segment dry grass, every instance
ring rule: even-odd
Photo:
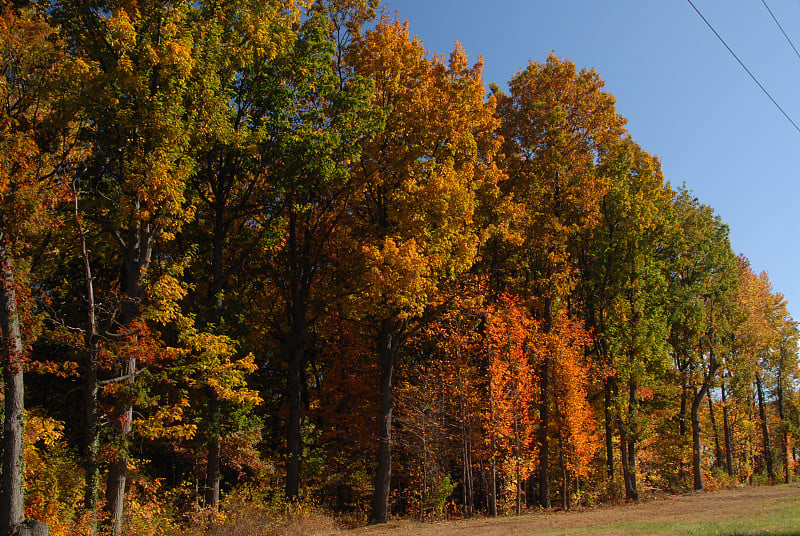
[[[756,534],[800,535],[800,487],[796,484],[745,488],[715,492],[668,496],[647,502],[618,506],[607,506],[566,513],[535,514],[495,519],[488,518],[428,524],[399,521],[382,526],[366,527],[349,532],[355,536],[431,536],[472,535],[478,536],[507,535],[551,536],[560,535],[640,535],[647,534],[670,535],[677,534],[694,535],[719,534],[733,536]]]
[[[393,521],[385,525],[348,529],[331,517],[315,511],[290,512],[277,522],[274,508],[244,502],[229,506],[226,514],[211,530],[198,528],[184,532],[180,536],[465,536],[525,535],[534,536],[577,535],[629,536],[650,535],[716,535],[739,536],[765,534],[781,536],[800,536],[800,485],[785,485],[742,488],[717,492],[664,496],[637,504],[598,507],[569,512],[536,513],[516,517],[488,518],[432,523],[422,523],[403,520]]]

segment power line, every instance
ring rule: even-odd
[[[698,9],[691,0],[687,0],[700,17],[737,61],[740,65],[780,111],[800,134],[800,128],[790,117],[778,103],[744,64],[728,45],[725,41]]]
[[[762,2],[774,21],[781,31],[786,39],[787,40],[797,56],[800,58],[800,53],[792,41],[786,33],[781,25],[767,4],[765,0],[762,0]]]

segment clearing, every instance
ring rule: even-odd
[[[738,489],[670,496],[635,504],[589,508],[567,513],[532,514],[515,517],[489,518],[431,523],[417,523],[409,521],[399,521],[380,526],[373,526],[352,530],[347,533],[359,536],[447,536],[451,535],[490,536],[520,535],[541,536],[566,535],[698,535],[715,534],[733,536],[764,534],[784,536],[800,536],[800,484],[783,485],[739,488]]]

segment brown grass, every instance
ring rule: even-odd
[[[785,518],[785,512],[800,511],[800,485],[786,485],[740,488],[715,492],[667,496],[641,503],[616,506],[606,506],[565,513],[543,513],[494,519],[488,518],[425,524],[406,521],[395,521],[383,526],[374,526],[328,534],[351,534],[355,536],[433,536],[466,535],[484,536],[514,534],[536,536],[547,536],[559,534],[613,534],[617,535],[656,534],[756,534],[777,532],[783,535],[800,534],[800,526],[783,526],[797,522],[797,517]]]

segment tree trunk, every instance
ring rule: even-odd
[[[715,466],[720,468],[723,464],[723,455],[715,416],[713,403],[709,389],[707,396],[707,400],[714,439],[715,449]]]
[[[619,411],[617,421],[617,425],[620,438],[620,446],[621,462],[626,498],[633,501],[638,502],[638,494],[636,486],[635,464],[631,465],[631,457],[628,452],[630,443],[628,431],[626,425],[623,411]],[[616,399],[618,394],[618,387],[615,379],[611,378],[609,381],[613,398]]]
[[[638,491],[636,491],[636,444],[635,433],[632,432],[629,426],[628,435],[628,462],[629,470],[632,476],[632,486],[638,499]],[[637,396],[637,390],[638,386],[635,379],[631,378],[629,382],[629,402],[628,411],[631,416],[635,415],[636,407],[638,403]]]
[[[221,413],[221,405],[217,395],[212,387],[210,395],[210,405],[209,409],[212,417],[212,435],[209,439],[207,446],[208,451],[207,456],[206,475],[204,495],[205,506],[216,513],[219,509],[220,487],[221,476],[220,467],[221,441],[219,429]]]
[[[287,456],[286,469],[287,473],[285,494],[287,499],[294,500],[299,496],[302,449],[301,422],[302,373],[301,368],[302,358],[300,354],[300,348],[296,347],[290,350],[288,366],[287,393],[289,412],[287,427]]]
[[[125,491],[127,477],[128,455],[128,437],[132,428],[132,421],[133,407],[128,403],[117,407],[113,415],[115,430],[121,444],[117,448],[116,456],[110,464],[107,481],[106,498],[106,507],[110,515],[114,536],[122,535]],[[128,358],[125,364],[124,374],[127,378],[126,382],[133,383],[136,370],[136,358]]]
[[[692,437],[692,456],[693,478],[693,489],[701,492],[704,488],[702,471],[701,448],[701,428],[699,418],[699,411],[702,401],[708,389],[708,384],[704,381],[700,390],[695,392],[692,403],[690,415],[691,415]]]
[[[392,441],[391,435],[393,403],[392,378],[394,362],[400,345],[398,329],[394,320],[386,319],[382,323],[378,338],[378,346],[380,373],[379,434],[378,438],[379,444],[377,462],[377,468],[370,520],[373,524],[388,522],[389,508],[388,502],[391,484],[391,463]]]
[[[723,431],[725,446],[726,466],[726,470],[730,477],[734,475],[732,456],[732,442],[728,408],[724,380],[722,381],[721,388],[723,419]]]
[[[82,260],[84,265],[84,276],[87,298],[87,327],[84,338],[87,350],[85,362],[86,379],[84,389],[84,426],[85,478],[84,507],[89,514],[89,535],[95,536],[98,530],[97,509],[99,498],[99,469],[98,454],[99,448],[98,389],[98,364],[99,344],[94,289],[94,281],[86,238],[87,233],[82,224],[79,215],[79,193],[76,188],[74,195],[73,215],[80,239]]]
[[[570,497],[569,496],[569,483],[567,467],[565,462],[564,451],[563,438],[559,437],[559,463],[562,479],[561,493],[562,505],[562,511],[566,511],[569,510]]]
[[[149,224],[138,223],[129,229],[124,259],[122,288],[125,294],[125,301],[122,325],[127,328],[140,316],[140,300],[144,292],[144,283],[152,256],[153,243],[155,238],[154,231]],[[117,400],[113,415],[115,431],[118,437],[116,458],[110,463],[106,487],[106,508],[109,513],[109,520],[113,527],[113,534],[117,536],[122,535],[125,491],[128,461],[128,437],[132,428],[133,407],[129,400]],[[128,357],[123,364],[123,382],[134,383],[137,372],[137,364],[136,357]]]
[[[8,253],[4,234],[0,228],[0,320],[2,330],[4,357],[3,361],[4,405],[2,476],[0,483],[0,535],[10,535],[16,526],[26,520],[23,501],[24,491],[24,393],[23,370],[24,347],[19,322],[14,266]]]
[[[767,472],[770,482],[774,482],[775,478],[768,426],[767,420],[766,409],[764,400],[762,384],[759,373],[756,372],[755,377],[760,416],[763,441],[764,456],[767,469]]]
[[[606,458],[607,474],[609,478],[613,478],[614,474],[613,430],[612,417],[612,393],[610,379],[604,380],[604,405],[605,440]]]
[[[788,422],[786,421],[784,405],[783,378],[782,372],[784,368],[784,349],[781,347],[781,360],[777,382],[777,392],[778,412],[780,421],[781,435],[781,456],[783,460],[784,476],[784,483],[789,483],[790,479],[790,464],[789,453],[788,432],[787,428]]]
[[[85,477],[84,506],[90,517],[90,524],[89,531],[91,536],[97,534],[97,510],[99,498],[99,481],[100,477],[98,457],[99,445],[98,400],[98,376],[96,356],[97,349],[91,346],[86,362],[86,380],[84,388],[85,420],[84,440],[85,456]]]
[[[489,491],[489,496],[490,500],[489,507],[490,514],[494,517],[498,517],[497,502],[497,481],[496,458],[497,445],[494,426],[492,426],[491,441],[491,485]],[[490,406],[490,414],[493,422],[494,418],[494,402],[493,391],[490,384],[489,388]]]
[[[679,414],[679,433],[680,437],[686,437],[686,417],[687,401],[688,397],[686,380],[684,374],[681,374],[681,400]]]
[[[462,370],[459,368],[458,382],[459,380],[459,398],[461,418],[462,451],[463,461],[463,497],[466,514],[470,517],[474,512],[474,487],[472,461],[472,431],[471,420],[468,414],[464,392],[465,388]]]

